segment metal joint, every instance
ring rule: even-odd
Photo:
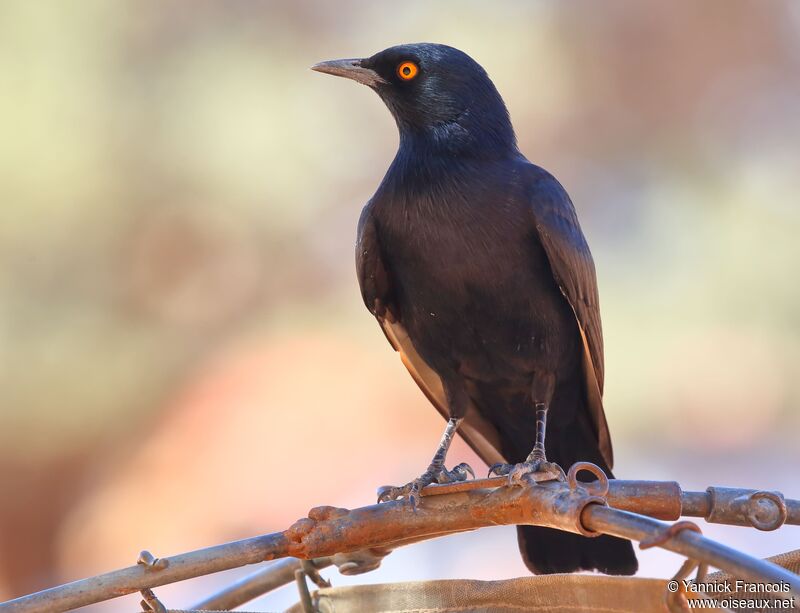
[[[737,525],[751,526],[763,531],[772,531],[782,526],[787,521],[789,514],[787,505],[782,494],[778,492],[768,491],[755,491],[736,488],[716,487],[711,486],[706,490],[709,500],[709,507],[705,519],[710,522]]]
[[[686,520],[676,522],[652,537],[640,541],[639,548],[643,550],[656,546],[663,545],[682,531],[689,530],[702,534],[700,527],[693,522]]]
[[[147,550],[142,550],[137,559],[137,563],[149,570],[163,570],[167,568],[169,564],[169,560],[155,557],[152,553]]]
[[[149,613],[167,613],[167,609],[156,596],[152,589],[146,588],[140,591],[143,599],[140,603],[143,611]],[[144,566],[148,570],[162,570],[168,567],[168,560],[156,558],[153,554],[146,550],[142,550],[137,559],[137,564]]]

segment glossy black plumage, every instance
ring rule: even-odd
[[[464,417],[459,432],[486,462],[524,463],[533,445],[536,428],[534,402],[549,405],[546,446],[548,457],[566,468],[579,459],[595,462],[611,475],[612,451],[601,399],[604,375],[602,334],[594,263],[567,192],[548,172],[528,162],[519,151],[505,104],[482,68],[464,53],[444,45],[420,44],[392,47],[370,58],[317,65],[317,70],[348,76],[371,86],[382,98],[399,124],[400,147],[378,190],[363,210],[358,227],[357,268],[364,301],[424,392],[445,417]],[[519,527],[520,549],[532,572],[567,572],[588,568],[616,574],[636,572],[636,561],[630,542],[610,537],[591,539],[538,527]],[[402,61],[414,61],[420,74],[406,83],[396,71]]]

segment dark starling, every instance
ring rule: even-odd
[[[465,464],[447,471],[443,460],[456,430],[496,474],[507,474],[512,483],[535,471],[563,478],[561,467],[585,460],[599,465],[611,478],[612,448],[602,403],[604,372],[603,343],[595,271],[592,257],[569,196],[556,178],[521,155],[505,104],[483,68],[463,52],[444,45],[423,43],[391,47],[369,58],[321,62],[313,70],[349,78],[371,87],[383,100],[398,123],[400,146],[388,172],[360,216],[356,253],[358,276],[363,298],[419,387],[449,423],[429,468],[412,483],[383,492],[381,500],[408,497],[414,505],[420,489],[430,483],[465,479],[470,470]],[[518,535],[523,559],[534,574],[596,569],[609,574],[633,574],[638,566],[630,541],[608,536],[588,538],[547,528],[520,525]],[[545,456],[545,426],[550,463]]]

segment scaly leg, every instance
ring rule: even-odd
[[[447,452],[454,436],[463,418],[450,418],[448,422],[436,452],[428,468],[421,476],[401,487],[384,486],[378,489],[378,502],[385,502],[405,497],[416,508],[421,490],[432,483],[446,483],[466,480],[468,474],[475,476],[471,467],[467,463],[462,463],[456,466],[451,470],[447,470],[444,464]]]
[[[536,427],[534,448],[524,462],[516,465],[499,463],[492,466],[489,470],[489,476],[495,474],[499,476],[507,475],[509,484],[521,484],[523,477],[532,473],[535,481],[543,481],[556,479],[564,482],[567,478],[562,468],[556,464],[547,461],[545,450],[547,412],[548,408],[546,403],[535,403],[536,417]]]

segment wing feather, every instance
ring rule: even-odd
[[[450,417],[443,385],[440,377],[419,354],[412,342],[402,322],[402,315],[394,304],[391,276],[383,260],[377,229],[370,217],[370,204],[365,207],[359,222],[356,261],[359,281],[365,305],[374,314],[389,342],[400,355],[402,362],[424,394],[446,420]],[[481,416],[474,404],[470,402],[458,433],[487,465],[508,461],[500,453],[500,438],[495,428]]]
[[[584,346],[584,370],[586,379],[589,409],[596,428],[601,452],[609,467],[613,467],[613,452],[602,402],[604,383],[604,350],[598,291],[595,268],[592,256],[582,231],[573,205],[566,191],[557,180],[540,168],[530,165],[536,171],[531,183],[531,206],[537,234],[545,250],[556,282],[575,313]]]

